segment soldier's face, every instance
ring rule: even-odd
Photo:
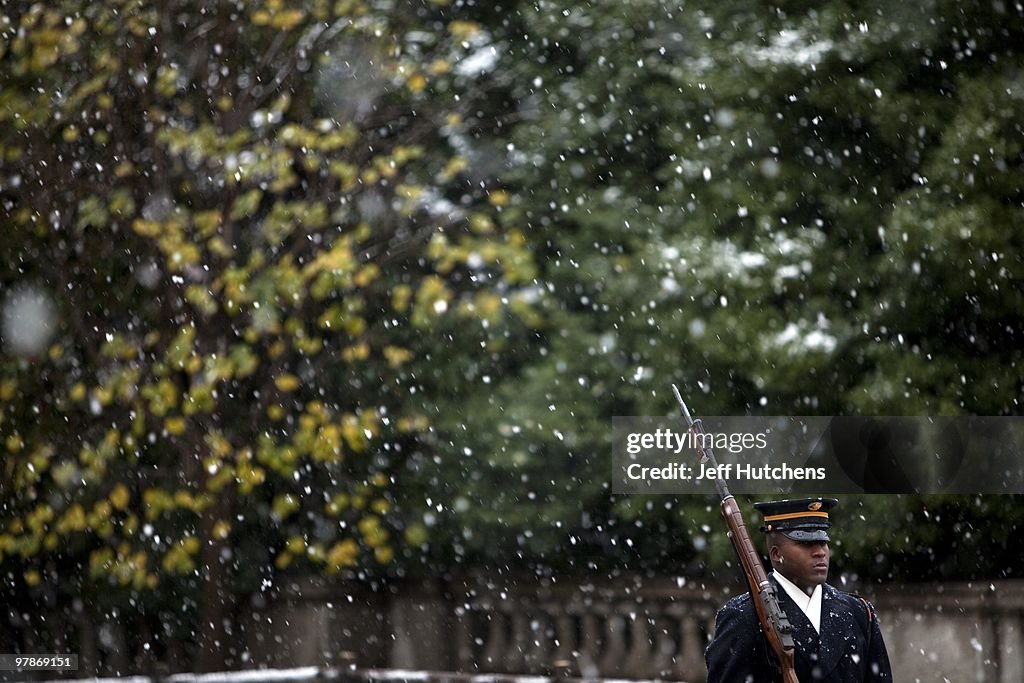
[[[810,592],[816,586],[826,581],[829,567],[830,551],[828,543],[823,541],[815,542],[805,542],[795,541],[778,533],[770,553],[774,568],[801,589]]]

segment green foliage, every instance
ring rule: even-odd
[[[514,198],[507,209],[526,223],[528,240],[541,259],[538,282],[550,324],[537,336],[535,361],[476,394],[474,415],[450,418],[454,452],[471,453],[445,471],[451,496],[462,502],[450,514],[451,535],[475,557],[498,564],[615,571],[623,567],[729,575],[730,550],[711,500],[609,497],[611,416],[673,412],[670,382],[681,385],[702,414],[1016,414],[1020,411],[1021,317],[1021,164],[1019,9],[1002,3],[858,4],[665,3],[653,0],[622,5],[516,5],[493,41],[513,57],[514,68],[494,101],[511,104],[516,125],[495,131],[508,163],[502,177]],[[951,545],[922,553],[931,531],[907,534],[934,505],[963,511],[931,516],[932,528],[1001,526],[1020,500],[908,499],[850,499],[842,510],[868,509],[884,531],[862,532],[856,518],[842,547],[844,569],[877,579],[1022,574],[1007,550],[956,562]]]

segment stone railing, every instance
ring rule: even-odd
[[[525,589],[502,589],[496,593],[484,584],[463,584],[464,596],[455,619],[456,664],[459,670],[528,673],[559,671],[586,677],[647,678],[702,680],[704,646],[715,615],[711,592],[706,590],[666,584],[625,582],[617,586],[583,585],[550,585]]]
[[[728,595],[723,589],[686,585],[684,581],[630,578],[614,583],[568,583],[507,580],[501,582],[480,578],[398,588],[384,594],[342,588],[342,596],[326,584],[313,581],[289,586],[249,630],[249,652],[270,652],[260,663],[271,666],[304,664],[335,665],[339,657],[350,658],[360,666],[523,674],[700,681],[704,680],[703,650],[713,625],[715,611]]]
[[[675,680],[696,683],[706,680],[702,651],[712,634],[715,611],[730,595],[743,591],[742,585],[711,586],[671,578],[622,576],[610,581],[573,583],[569,581],[508,576],[382,585],[376,587],[315,579],[287,582],[264,602],[253,602],[235,616],[228,651],[235,659],[230,667],[252,669],[288,669],[313,666],[321,671],[380,670],[447,672],[496,678],[493,674],[594,678]],[[1009,683],[1024,682],[1024,581],[871,586],[861,591],[876,605],[897,681]],[[188,667],[184,649],[168,647],[159,656],[136,647],[147,638],[129,638],[120,620],[113,617],[84,629],[69,631],[59,651],[80,653],[80,669],[69,677],[158,672],[161,678]],[[0,681],[46,678],[0,672]],[[43,651],[27,636],[18,645],[21,651]]]
[[[543,582],[530,578],[476,579],[392,587],[386,591],[370,592],[358,587],[310,582],[290,585],[265,611],[252,615],[247,651],[267,654],[254,660],[257,665],[334,665],[339,657],[369,667],[617,678],[705,681],[703,649],[712,634],[714,614],[730,595],[743,591],[740,585],[720,586],[696,585],[675,579],[626,577],[614,582],[591,583]],[[974,583],[871,586],[860,591],[876,605],[897,681],[1018,683],[1024,679],[1024,580]]]
[[[1024,581],[970,582],[879,586],[870,595],[877,608],[897,681],[953,681],[959,683],[1012,683],[1024,681]]]

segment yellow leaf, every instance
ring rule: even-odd
[[[441,174],[443,180],[450,180],[465,170],[468,166],[467,160],[461,156],[456,156],[449,160]]]
[[[369,347],[364,341],[357,344],[348,346],[343,349],[341,354],[342,358],[345,362],[365,361],[369,356]]]
[[[392,291],[392,305],[396,312],[405,312],[408,308],[409,303],[411,299],[412,289],[407,285],[397,285]]]
[[[301,10],[295,9],[290,9],[275,15],[272,20],[271,25],[275,28],[286,30],[291,30],[301,23],[305,17],[305,13]]]
[[[353,279],[354,284],[359,287],[366,287],[374,281],[380,275],[380,268],[375,264],[372,263],[365,266],[358,271]]]
[[[195,567],[195,563],[186,551],[179,545],[168,551],[163,560],[162,565],[165,570],[170,573],[181,574],[185,574],[191,572]]]
[[[229,536],[231,529],[231,523],[225,520],[219,520],[214,526],[212,533],[213,538],[219,540],[224,540]]]
[[[412,524],[405,530],[405,540],[410,545],[418,547],[426,544],[429,538],[429,534],[425,526],[421,524]]]
[[[499,207],[506,206],[509,202],[509,193],[503,190],[496,190],[488,194],[488,200],[491,205]]]
[[[457,39],[463,41],[469,40],[481,31],[481,26],[475,22],[455,20],[451,22],[448,27],[449,32]]]
[[[336,516],[345,510],[349,504],[349,498],[347,494],[339,493],[333,497],[329,503],[324,507],[328,515]]]
[[[93,523],[102,523],[108,520],[112,512],[112,508],[109,502],[105,500],[100,500],[95,503],[92,511],[90,522]]]
[[[383,349],[384,356],[391,368],[397,368],[411,360],[414,354],[408,350],[397,346],[389,345]]]
[[[305,540],[300,536],[295,535],[289,538],[286,544],[286,551],[292,554],[298,555],[304,553],[306,546]]]
[[[358,544],[352,539],[345,539],[332,547],[327,556],[327,569],[328,573],[335,573],[341,569],[355,565],[358,557],[359,549]]]
[[[493,321],[497,319],[500,314],[502,306],[501,297],[492,292],[480,292],[475,299],[476,308],[480,317],[489,321]]]
[[[272,511],[274,515],[280,519],[285,519],[298,510],[300,505],[298,500],[290,494],[283,494],[275,497],[272,504]]]
[[[130,501],[130,493],[127,487],[122,483],[118,483],[110,493],[110,500],[114,507],[119,510],[123,510],[126,509]]]
[[[17,387],[17,382],[13,379],[6,379],[0,382],[0,400],[9,401],[13,398]]]
[[[233,204],[230,216],[231,220],[239,220],[249,217],[256,211],[263,196],[262,190],[257,189],[253,189],[236,198]]]
[[[279,391],[286,392],[290,392],[296,390],[301,384],[299,378],[293,374],[289,373],[285,373],[278,376],[275,380],[275,385]]]
[[[486,215],[477,213],[470,216],[470,229],[477,234],[491,234],[494,230],[494,222]]]
[[[411,92],[416,93],[422,92],[427,86],[427,78],[418,72],[408,79],[407,86]]]
[[[74,531],[83,531],[87,526],[87,521],[85,512],[81,504],[75,503],[65,512],[63,517],[57,526],[57,531],[61,533],[66,533]]]
[[[193,509],[195,506],[195,502],[191,494],[185,490],[177,490],[173,497],[173,503],[179,507],[187,509]]]
[[[186,422],[184,418],[179,416],[168,417],[163,424],[169,435],[178,436],[183,435],[186,430]]]
[[[357,419],[352,415],[347,415],[344,419],[342,425],[342,434],[346,442],[353,451],[360,453],[365,450],[366,442],[366,436]]]

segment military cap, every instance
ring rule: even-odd
[[[778,532],[795,541],[810,542],[829,541],[828,530],[831,526],[829,512],[839,501],[833,498],[806,498],[800,499],[755,503],[754,507],[762,513],[765,524],[760,528],[764,532]]]

